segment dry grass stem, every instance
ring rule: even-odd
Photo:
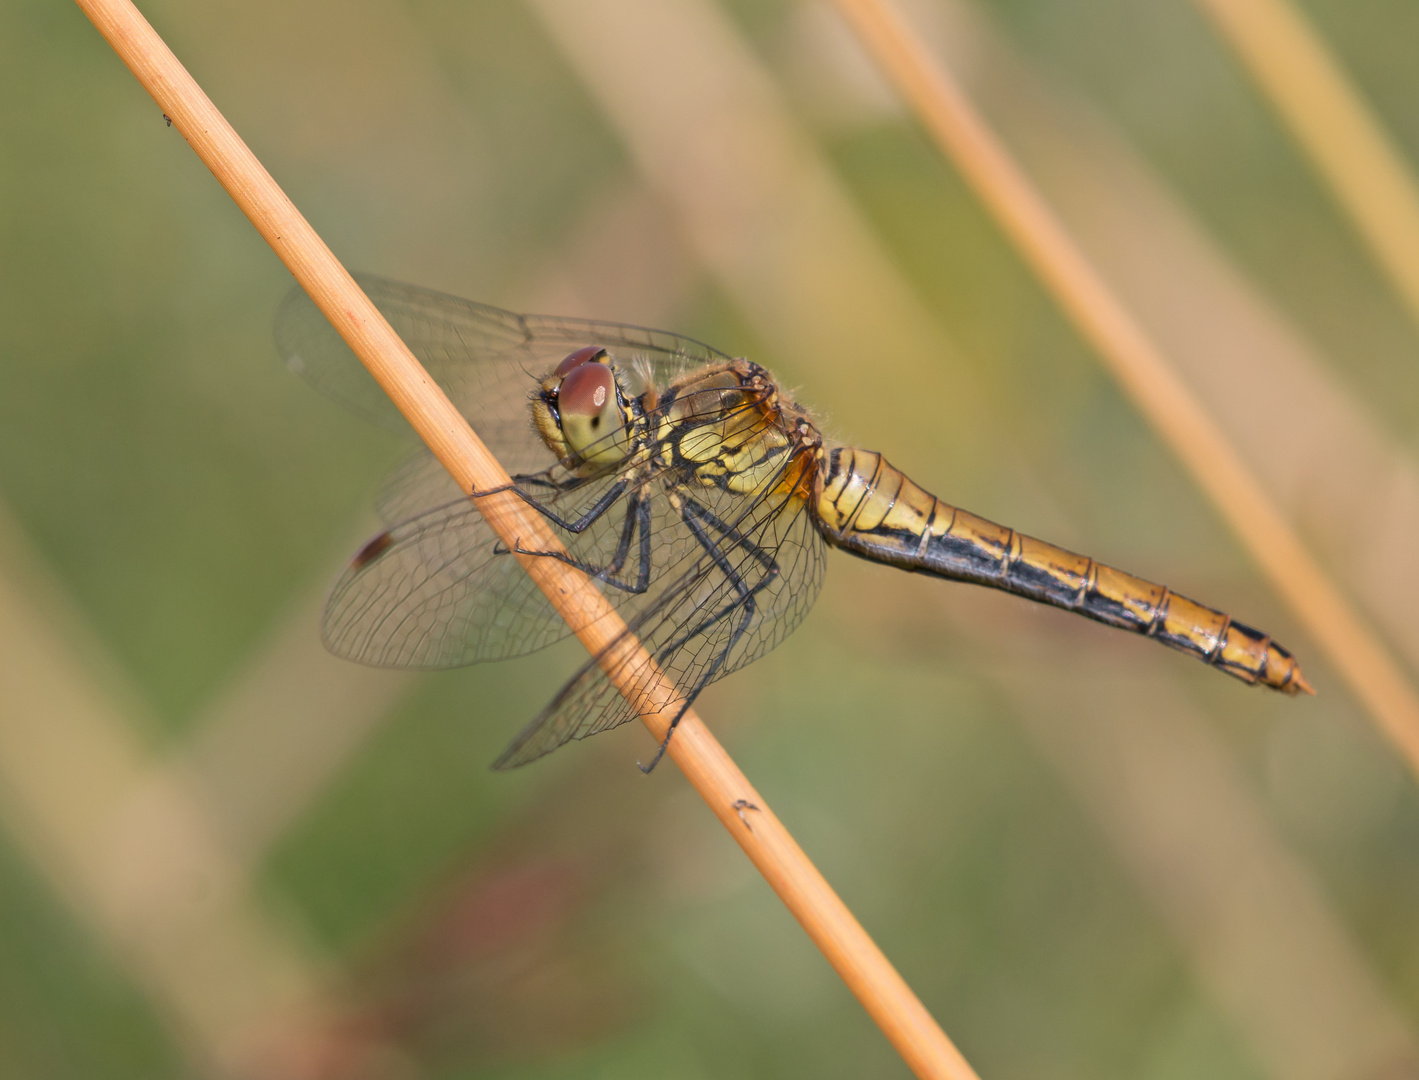
[[[1192,474],[1294,613],[1320,645],[1415,773],[1419,776],[1419,699],[1396,661],[1306,549],[1263,486],[1189,388],[1095,270],[945,69],[938,64],[893,6],[883,0],[837,0],[851,26],[940,147],[958,169],[1132,401]]]
[[[1374,114],[1301,12],[1286,0],[1194,0],[1233,49],[1324,181],[1417,321],[1419,317],[1419,189],[1401,155]]]
[[[507,474],[171,52],[128,0],[77,0],[102,33],[464,490],[485,490],[509,484]],[[668,752],[918,1076],[964,1080],[975,1073],[757,793],[692,711],[685,713]],[[588,577],[553,559],[524,557],[521,563],[612,678],[653,662]],[[544,520],[509,493],[480,499],[479,507],[507,545],[556,550],[560,546]],[[645,691],[621,685],[658,741],[666,734],[666,709],[679,699],[674,685],[662,675]]]

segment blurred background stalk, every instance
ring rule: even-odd
[[[1415,318],[1419,318],[1419,188],[1402,154],[1335,57],[1296,5],[1280,0],[1197,0],[1291,133]]]

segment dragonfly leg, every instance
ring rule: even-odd
[[[582,533],[609,510],[630,484],[629,478],[622,478],[607,491],[588,511],[575,521],[563,519],[547,506],[515,485],[497,489],[501,491],[510,490],[544,517],[565,530],[574,534]],[[572,490],[580,484],[580,479],[560,485],[550,480],[547,485],[554,487],[558,492]],[[494,549],[497,554],[506,554],[509,550],[500,541],[495,543]],[[555,553],[518,549],[522,554],[551,555]]]
[[[733,649],[747,630],[757,611],[755,596],[778,576],[779,567],[772,555],[731,526],[726,524],[700,503],[682,492],[681,518],[735,591],[735,598],[657,653],[669,656],[691,640],[739,611],[743,613],[732,630],[729,639],[685,696],[684,701],[668,726],[666,734],[650,764],[639,766],[644,773],[650,773],[663,757],[678,724],[703,689],[716,679]],[[710,533],[711,529],[749,553],[767,572],[752,588],[731,562],[720,544]]]
[[[563,552],[530,550],[517,546],[515,550],[520,554],[554,558],[616,588],[634,594],[642,594],[648,589],[651,569],[651,503],[638,495],[632,495],[629,500],[621,535],[611,562],[601,567]],[[639,565],[636,582],[628,583],[616,577],[628,560],[632,537],[638,530],[640,535],[639,550]]]
[[[515,489],[520,485],[524,485],[550,489],[556,492],[570,491],[589,481],[590,477],[579,477],[575,476],[559,480],[552,476],[558,466],[554,465],[538,472],[513,474],[510,478],[511,483],[481,490],[474,488],[468,494],[474,498],[481,498]]]
[[[518,485],[525,483],[556,488],[556,483],[549,480],[545,481],[539,480],[534,476],[520,476],[511,477],[510,483],[484,489],[472,488],[469,492],[469,497],[476,499],[484,498],[510,491],[518,491]]]
[[[765,569],[765,575],[750,592],[756,593],[770,585],[780,572],[780,567],[773,555],[731,526],[725,523],[695,500],[687,500],[687,509],[751,555]],[[676,650],[695,637],[705,632],[743,606],[743,599],[736,598],[705,618],[666,647],[667,652]],[[721,571],[726,573],[732,584],[736,581],[742,583],[742,576],[735,572],[725,571],[721,564]],[[709,552],[714,558],[718,547]],[[691,526],[698,538],[700,533]],[[701,539],[702,546],[707,542]]]
[[[579,518],[574,521],[565,520],[549,507],[516,486],[512,486],[510,490],[530,506],[562,529],[578,535],[600,518],[625,492],[631,483],[629,478],[623,477],[614,484]],[[571,490],[570,486],[559,490]]]
[[[559,492],[573,489],[586,482],[587,478],[574,476],[559,480],[553,477],[553,473],[558,466],[554,465],[535,473],[527,473],[515,474],[511,478],[515,484],[522,484],[551,489]]]
[[[509,484],[483,490],[474,490],[469,494],[476,499],[510,491],[545,517],[567,531],[578,533],[591,525],[624,491],[630,482],[628,478],[623,478],[611,487],[588,511],[575,521],[567,521],[541,501],[523,489],[523,485],[548,489],[556,495],[574,491],[595,477],[573,477],[559,480],[551,477],[551,469],[539,473],[515,475]]]
[[[651,503],[637,493],[631,496],[621,536],[612,560],[600,573],[607,574],[618,574],[624,566],[629,555],[631,540],[638,528],[640,534],[639,555],[639,568],[636,588],[630,591],[641,593],[648,588],[650,571],[651,517]]]

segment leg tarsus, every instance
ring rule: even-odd
[[[768,554],[737,531],[723,522],[693,499],[687,499],[682,512],[682,519],[740,597],[739,601],[725,608],[684,638],[681,643],[690,640],[738,608],[743,608],[744,615],[732,633],[729,641],[713,660],[668,726],[666,735],[649,765],[637,765],[643,773],[649,774],[660,762],[680,721],[703,689],[712,681],[756,614],[755,594],[777,575],[778,565]],[[765,579],[751,589],[700,525],[702,520],[746,547],[766,567]]]
[[[518,537],[513,550],[517,554],[555,559],[584,573],[595,580],[604,582],[625,592],[638,595],[644,593],[648,587],[649,572],[648,565],[643,565],[635,584],[627,583],[614,576],[619,567],[614,564],[599,568],[594,565],[563,552],[537,550],[523,548]]]
[[[480,490],[475,487],[470,489],[469,493],[469,497],[475,499],[485,498],[493,495],[503,493],[510,490],[516,490],[515,482],[483,490]]]
[[[574,534],[579,534],[600,518],[625,492],[630,485],[630,480],[623,477],[610,487],[587,512],[575,521],[569,521],[561,517],[548,507],[514,485],[512,489],[523,501],[559,527]]]
[[[693,699],[686,701],[668,727],[665,737],[661,742],[654,756],[648,765],[637,762],[637,766],[643,774],[649,775],[657,766],[667,751],[671,739],[680,721],[689,709]]]

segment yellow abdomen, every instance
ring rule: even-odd
[[[1312,692],[1293,656],[1263,633],[1155,584],[999,525],[945,503],[923,490],[877,453],[843,448],[824,453],[813,504],[821,530],[828,542],[863,557],[914,571],[990,586],[1056,606],[1117,627],[1150,636],[1249,683],[1260,683],[1288,693]]]

